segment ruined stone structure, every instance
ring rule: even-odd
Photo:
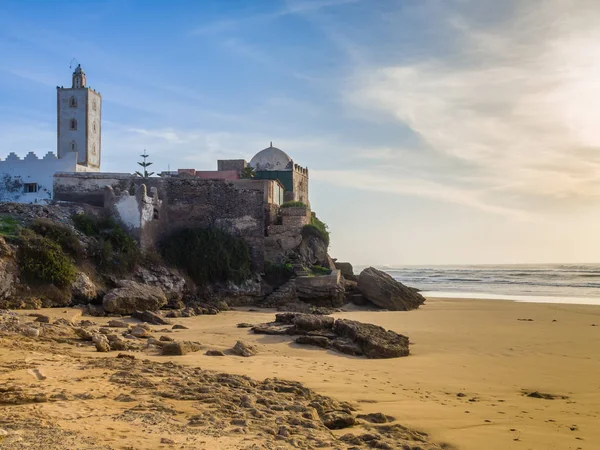
[[[55,200],[82,203],[103,207],[112,213],[139,241],[143,247],[150,248],[160,241],[162,237],[184,228],[215,226],[243,239],[249,244],[254,269],[261,271],[265,261],[265,236],[267,227],[275,220],[278,207],[274,194],[282,189],[276,180],[208,180],[192,177],[141,178],[126,174],[102,173],[85,174],[71,173],[57,173],[54,182]]]
[[[86,76],[79,65],[72,74],[72,88],[57,87],[57,155],[49,151],[42,159],[30,151],[22,160],[14,153],[10,153],[5,160],[0,159],[0,201],[24,203],[47,203],[53,200],[53,175],[58,172],[87,172],[100,170],[101,140],[101,99],[100,94],[86,86]]]

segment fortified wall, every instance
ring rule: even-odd
[[[10,153],[5,160],[0,160],[0,201],[5,202],[34,203],[47,203],[51,201],[53,196],[53,176],[58,171],[83,171],[87,169],[77,164],[78,153],[69,153],[59,159],[54,153],[48,152],[41,160],[34,152],[30,152],[22,159],[14,153]]]
[[[54,180],[54,200],[83,203],[108,208],[139,240],[143,247],[149,248],[166,236],[182,228],[215,226],[245,240],[250,246],[253,269],[262,270],[264,262],[266,228],[273,221],[273,211],[277,209],[278,196],[281,188],[278,182],[273,180],[210,180],[187,177],[150,178],[145,179],[126,174],[95,173],[91,174],[57,173]]]

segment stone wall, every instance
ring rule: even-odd
[[[248,164],[245,160],[241,159],[234,159],[230,160],[217,160],[217,171],[226,171],[233,170],[238,172],[238,173],[248,166]]]
[[[293,172],[293,194],[289,200],[286,197],[286,201],[298,201],[302,202],[307,205],[310,205],[308,188],[309,186],[309,178],[308,169],[295,165]]]
[[[151,231],[146,232],[144,226],[142,237],[155,242],[167,235],[182,228],[216,226],[244,239],[250,246],[254,271],[262,271],[264,260],[265,227],[270,223],[273,187],[276,181],[247,179],[227,181],[223,180],[206,180],[195,177],[140,178],[125,174],[114,174],[100,173],[87,175],[62,173],[55,176],[55,195],[57,200],[66,201],[73,201],[95,205],[104,204],[104,192],[108,186],[115,191],[135,193],[140,185],[146,185],[150,193],[155,189],[162,203],[158,220],[151,221]],[[133,201],[129,200],[129,210],[133,209]],[[106,207],[113,208],[109,201]]]
[[[136,187],[134,195],[130,195],[129,191],[116,191],[110,186],[105,187],[105,199],[104,208],[114,217],[118,220],[121,224],[140,244],[143,249],[153,248],[157,237],[161,230],[161,225],[159,221],[162,214],[162,202],[158,197],[158,192],[156,188],[151,188],[149,197],[146,185],[141,184]]]
[[[61,201],[89,204],[95,206],[104,206],[104,189],[109,186],[116,190],[134,193],[134,176],[130,174],[118,173],[56,173],[54,176],[54,200]]]
[[[54,153],[50,152],[40,159],[31,151],[25,158],[21,159],[14,153],[10,153],[5,160],[0,160],[0,202],[37,203],[49,203],[53,198],[53,175],[59,171],[67,171],[74,172],[81,169],[77,164],[77,153],[69,153],[59,160]]]

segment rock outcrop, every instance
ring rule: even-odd
[[[272,335],[299,335],[295,342],[299,344],[312,345],[323,348],[336,350],[342,353],[376,359],[401,357],[409,355],[409,340],[406,336],[390,331],[378,326],[345,319],[334,320],[332,317],[297,313],[282,313],[276,315],[275,322],[257,325],[251,329],[254,333]]]
[[[99,292],[97,287],[87,274],[79,272],[76,277],[71,289],[72,295],[73,303],[86,304],[94,301],[98,296]]]
[[[354,273],[352,264],[348,262],[341,262],[335,261],[335,265],[336,269],[340,270],[341,273],[343,277],[347,280],[357,282],[358,278]]]
[[[160,288],[154,286],[144,285],[133,281],[125,280],[118,282],[118,287],[114,289],[104,296],[103,301],[104,310],[109,313],[128,315],[133,313],[138,310],[141,311],[156,311],[167,304],[167,299],[164,293]]]
[[[256,346],[243,341],[237,341],[235,345],[232,349],[233,353],[239,356],[248,357],[256,355],[258,353],[258,349]]]
[[[18,279],[18,268],[14,259],[14,253],[11,247],[7,245],[4,239],[0,235],[0,301],[8,299],[13,296]]]
[[[181,308],[183,305],[182,300],[186,291],[186,280],[176,271],[159,264],[155,264],[150,267],[140,267],[136,269],[134,276],[135,280],[142,284],[157,287],[161,289],[167,298],[168,306],[172,308]]]
[[[395,280],[388,274],[372,267],[362,271],[358,279],[358,283],[357,288],[367,300],[382,308],[395,311],[405,311],[415,309],[424,303],[425,298],[413,289],[406,286]]]

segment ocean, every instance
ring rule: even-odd
[[[500,299],[530,302],[588,304],[600,305],[600,264],[551,264],[549,265],[481,265],[459,266],[429,266],[377,267],[404,284],[420,289],[425,297]]]

